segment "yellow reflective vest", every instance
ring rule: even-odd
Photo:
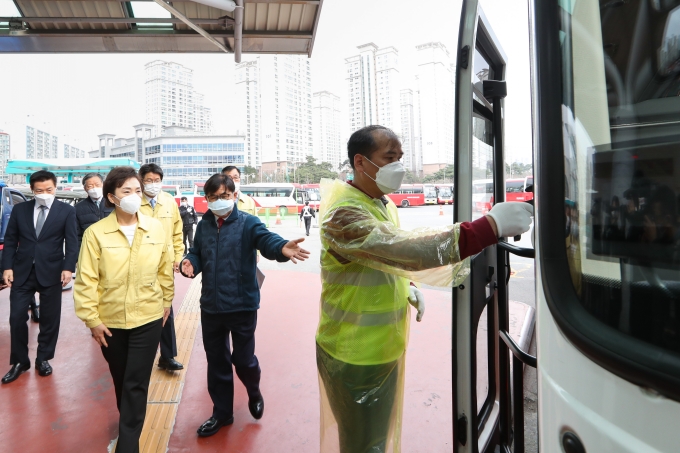
[[[408,338],[409,318],[408,289],[411,280],[441,286],[452,286],[463,280],[470,272],[466,260],[460,261],[458,242],[460,231],[459,224],[406,231],[400,229],[396,205],[388,198],[374,199],[349,184],[336,180],[321,180],[320,234],[322,243],[321,258],[321,273],[322,287],[320,317],[316,341],[329,355],[343,362],[360,365],[387,363],[398,359],[405,351]]]

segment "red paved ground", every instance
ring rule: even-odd
[[[118,426],[118,415],[112,383],[108,367],[97,344],[91,338],[89,329],[74,314],[72,290],[63,292],[61,328],[54,361],[50,361],[54,370],[51,377],[40,377],[33,366],[36,355],[38,324],[29,321],[29,355],[32,361],[31,370],[12,383],[0,385],[0,452],[22,452],[79,453],[106,452],[109,442],[117,436]],[[0,374],[4,375],[9,369],[10,342],[9,323],[9,288],[0,292]],[[174,308],[178,309],[190,282],[180,276],[177,280]]]
[[[169,448],[171,452],[318,452],[319,448],[319,406],[314,337],[318,316],[318,299],[320,284],[318,275],[285,271],[268,271],[263,289],[261,309],[258,316],[256,353],[262,366],[262,390],[265,400],[265,416],[257,422],[248,413],[246,393],[240,381],[235,383],[235,423],[212,437],[203,439],[196,436],[197,427],[211,415],[212,405],[206,387],[206,365],[200,330],[197,336],[175,425]],[[446,292],[425,290],[426,313],[422,323],[413,322],[407,360],[403,452],[448,452],[452,450],[450,349],[451,335],[450,325],[451,311],[450,295]]]
[[[176,421],[169,447],[170,452],[318,452],[319,432],[318,389],[314,345],[314,335],[318,317],[319,275],[281,271],[268,271],[264,287],[257,334],[257,352],[263,371],[262,390],[267,404],[263,420],[255,421],[248,412],[245,392],[240,382],[236,384],[235,423],[209,439],[198,439],[194,431],[211,413],[211,404],[206,387],[206,364],[199,327]],[[71,290],[64,293],[61,330],[56,356],[52,362],[54,375],[46,378],[38,376],[33,368],[13,383],[0,386],[0,452],[105,452],[110,440],[116,437],[118,419],[110,374],[100,351],[82,322],[74,316]],[[452,434],[451,428],[450,321],[451,311],[450,296],[447,292],[425,290],[427,310],[422,324],[413,322],[407,364],[403,448],[404,452],[451,452]],[[9,289],[0,293],[0,356],[5,362],[2,374],[9,368]],[[190,281],[178,276],[175,309],[179,307]],[[30,323],[31,359],[35,359],[37,324]]]

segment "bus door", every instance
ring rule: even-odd
[[[537,316],[539,450],[545,452],[675,452],[680,444],[680,128],[680,1],[622,1],[618,2],[534,0],[530,12],[533,57],[532,80],[536,184]]]
[[[504,241],[470,258],[470,275],[453,292],[453,366],[454,451],[461,453],[509,452],[515,440],[515,453],[523,452],[523,428],[512,430],[513,413],[511,404],[512,388],[520,388],[515,421],[522,425],[522,363],[513,363],[513,367],[519,374],[511,387],[509,346],[517,347],[509,335],[508,291],[509,269],[509,250],[527,257],[533,257],[533,249],[520,249]],[[477,202],[474,185],[480,182],[491,186],[492,203],[505,201],[505,171],[503,147],[503,111],[505,92],[506,57],[477,0],[464,0],[462,9],[456,74],[456,171],[454,185],[454,222],[472,221],[485,214],[474,209]]]

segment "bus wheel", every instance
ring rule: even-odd
[[[288,210],[286,206],[281,206],[280,205],[279,210],[280,215],[284,217],[287,216],[288,212]]]
[[[408,200],[402,200],[401,205],[401,207],[409,207],[409,203]]]

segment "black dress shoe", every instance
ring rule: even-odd
[[[211,417],[203,423],[198,429],[197,432],[200,437],[207,437],[211,436],[215,434],[224,426],[231,425],[235,419],[233,417],[226,419],[219,419]]]
[[[248,405],[251,414],[254,418],[258,420],[262,418],[264,409],[264,402],[261,394],[260,397],[255,399],[250,399]]]
[[[183,365],[179,362],[173,358],[169,358],[159,357],[158,367],[170,371],[175,371],[183,369]]]
[[[5,384],[15,381],[19,376],[30,369],[30,364],[14,364],[10,370],[2,379],[2,383]]]
[[[38,370],[40,376],[47,376],[51,375],[53,370],[51,366],[47,360],[46,360],[39,363],[36,362],[36,367]]]
[[[38,306],[32,306],[31,309],[31,320],[34,322],[38,323],[40,318],[40,307]]]

